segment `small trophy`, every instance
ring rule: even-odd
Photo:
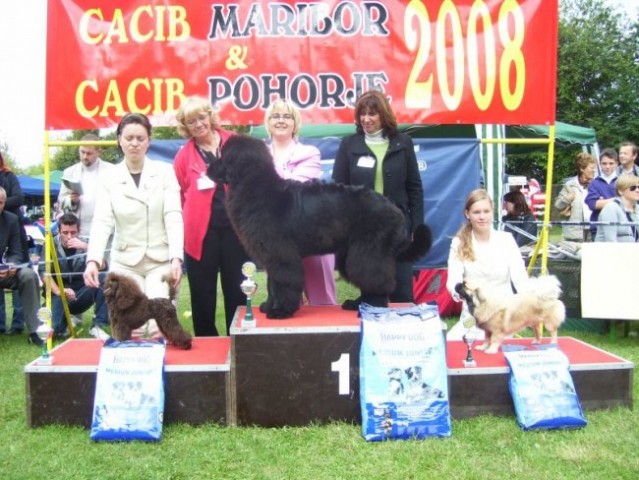
[[[472,350],[472,345],[475,339],[471,334],[465,334],[462,338],[467,347],[467,354],[465,360],[463,361],[464,367],[476,367],[476,362],[473,357]]]
[[[247,299],[245,315],[240,326],[248,328],[252,328],[256,326],[256,322],[252,310],[251,300],[257,289],[257,285],[252,278],[256,271],[256,265],[252,262],[245,262],[242,266],[242,273],[246,278],[240,285],[242,292],[246,295]]]
[[[37,317],[41,323],[36,330],[36,333],[42,341],[42,346],[41,355],[38,361],[40,364],[47,365],[53,365],[53,356],[49,355],[48,344],[49,340],[52,338],[53,330],[50,324],[52,316],[52,312],[49,308],[43,307],[37,311]]]
[[[471,317],[469,317],[464,320],[463,324],[467,331],[462,338],[467,347],[467,352],[466,357],[463,363],[465,367],[476,367],[476,362],[473,357],[472,350],[472,345],[475,340],[475,336],[472,332],[473,327],[475,326],[475,320]]]

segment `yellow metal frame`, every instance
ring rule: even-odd
[[[547,274],[547,260],[550,219],[550,202],[552,190],[552,182],[554,158],[555,124],[549,126],[549,135],[547,139],[479,139],[482,144],[548,144],[548,159],[544,216],[541,233],[528,266],[528,273],[530,274],[540,252],[542,256],[541,261],[541,275]],[[45,153],[44,157],[45,223],[45,275],[50,277],[52,264],[56,273],[60,273],[59,265],[53,244],[53,238],[51,232],[50,168],[50,156],[49,151],[51,147],[62,146],[113,146],[118,144],[115,140],[106,141],[50,141],[50,131],[44,131],[44,138]],[[72,337],[76,334],[68,307],[68,303],[62,287],[61,276],[57,277],[66,318]],[[45,296],[46,307],[51,308],[51,290],[47,285]],[[51,336],[48,340],[48,348],[52,348],[52,341]],[[51,319],[48,324],[51,328]]]
[[[50,186],[50,148],[60,146],[113,146],[118,144],[115,140],[105,141],[50,141],[50,131],[44,131],[44,203],[45,233],[44,248],[45,276],[50,279],[52,264],[56,273],[60,275],[60,269],[56,253],[53,242],[53,237],[51,231],[51,209]],[[67,301],[62,282],[61,276],[57,275],[57,282],[60,289],[63,306],[68,327],[72,336],[76,337],[76,331],[72,321]],[[47,280],[45,283],[45,304],[47,308],[51,309],[51,290]],[[48,336],[47,347],[50,351],[52,347],[52,336]],[[51,317],[48,321],[49,328],[53,327]]]
[[[480,143],[489,144],[548,144],[548,160],[543,222],[540,236],[535,247],[534,251],[528,266],[528,273],[530,274],[540,252],[542,253],[541,262],[541,275],[547,274],[547,261],[551,206],[550,205],[552,194],[554,158],[555,124],[549,126],[549,133],[547,139],[482,139]]]

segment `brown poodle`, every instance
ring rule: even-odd
[[[176,290],[168,274],[162,279],[169,284],[169,298],[155,298],[149,299],[142,291],[134,279],[123,274],[111,272],[107,275],[104,287],[104,294],[108,309],[113,338],[119,341],[131,340],[132,331],[144,325],[148,319],[154,319],[163,335],[175,346],[182,349],[191,349],[192,336],[182,328],[178,320],[176,309],[172,303],[176,295]]]

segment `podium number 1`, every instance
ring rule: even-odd
[[[350,371],[350,354],[344,352],[337,361],[331,363],[331,372],[339,372],[339,395],[349,395],[350,391],[350,377],[349,379]]]

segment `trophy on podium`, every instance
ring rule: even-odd
[[[48,340],[52,338],[53,330],[50,324],[52,316],[52,312],[49,308],[43,307],[37,311],[37,317],[41,323],[36,330],[36,333],[42,341],[42,347],[41,355],[38,361],[40,364],[47,365],[53,365],[53,356],[49,355],[48,344]]]
[[[257,284],[252,278],[256,271],[256,265],[252,262],[245,262],[242,266],[242,273],[246,278],[240,285],[242,292],[247,296],[246,311],[241,323],[241,327],[251,328],[256,326],[256,322],[252,310],[252,303],[251,305],[252,298],[257,289]]]
[[[475,325],[475,321],[473,317],[469,317],[464,320],[463,325],[467,330],[462,339],[467,347],[467,352],[465,360],[463,361],[464,367],[476,367],[476,362],[473,357],[472,350],[472,345],[475,340],[475,335],[472,330]]]

